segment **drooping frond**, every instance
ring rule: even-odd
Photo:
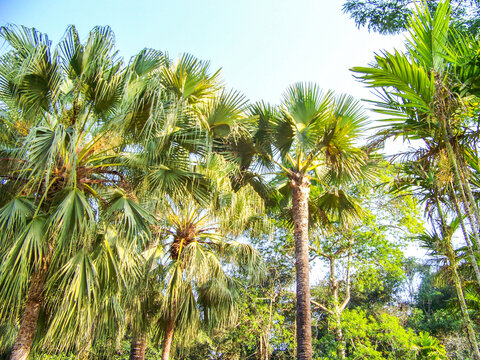
[[[356,223],[361,219],[364,213],[359,203],[350,195],[345,191],[341,189],[333,187],[330,187],[329,189],[313,199],[312,204],[313,208],[311,212],[315,212],[316,208],[327,215],[330,221],[334,222],[346,227]]]
[[[49,225],[51,233],[55,235],[55,249],[53,253],[53,259],[60,258],[69,257],[70,254],[74,253],[91,237],[96,225],[94,211],[91,205],[87,200],[84,193],[77,188],[72,188],[65,191],[64,197],[60,199],[59,204],[53,214]]]
[[[0,298],[2,305],[0,308],[0,318],[7,318],[16,319],[27,294],[30,277],[33,273],[42,271],[44,260],[48,253],[47,240],[45,235],[47,232],[45,216],[38,215],[32,219],[21,229],[17,229],[19,232],[10,243],[11,245],[7,251],[5,251],[0,263]]]
[[[7,202],[0,210],[0,239],[1,243],[0,248],[2,253],[9,247],[16,235],[22,231],[34,214],[34,205],[28,198],[16,197]]]
[[[50,301],[47,307],[47,311],[52,311],[50,325],[44,340],[45,345],[50,348],[65,350],[71,346],[71,341],[66,341],[59,344],[56,339],[61,338],[76,340],[78,341],[77,346],[81,345],[81,341],[88,339],[93,328],[94,320],[94,315],[100,299],[97,269],[89,252],[85,248],[75,254],[72,258],[68,260],[62,268],[50,278],[47,287],[47,294]]]
[[[151,214],[145,209],[120,191],[116,191],[116,192],[109,194],[107,205],[105,207],[105,216],[107,220],[116,223],[117,227],[124,237],[128,239],[135,239],[140,242],[144,242],[150,235],[150,225],[154,223],[154,220]]]
[[[392,93],[405,108],[411,108],[423,112],[429,111],[435,87],[434,84],[434,74],[427,70],[422,66],[410,60],[405,54],[395,51],[394,53],[384,52],[376,56],[375,60],[376,62],[373,67],[353,67],[352,72],[365,74],[358,77],[369,86],[374,88],[391,87],[395,89]]]

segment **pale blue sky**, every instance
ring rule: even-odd
[[[373,59],[373,52],[401,44],[399,38],[387,37],[369,33],[364,29],[358,30],[350,19],[341,10],[343,0],[245,0],[241,1],[217,0],[140,0],[136,1],[116,0],[76,0],[0,0],[0,25],[12,23],[35,27],[50,36],[54,43],[58,41],[69,24],[75,24],[84,38],[94,25],[110,25],[115,33],[120,54],[127,59],[146,46],[167,51],[173,59],[183,52],[188,52],[202,59],[211,60],[212,69],[222,68],[223,78],[228,85],[243,92],[252,101],[263,99],[278,104],[285,87],[297,81],[315,81],[323,88],[352,94],[359,98],[369,96],[369,92],[353,79],[348,69],[357,65],[365,65]]]

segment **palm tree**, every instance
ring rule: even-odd
[[[140,98],[133,98],[125,107],[124,111],[127,115],[122,125],[124,136],[130,141],[129,146],[138,150],[130,156],[129,163],[135,169],[134,176],[141,179],[141,185],[136,190],[137,196],[154,202],[153,212],[157,214],[159,219],[165,219],[165,204],[159,207],[157,203],[164,203],[167,199],[173,204],[183,203],[186,198],[197,203],[202,208],[212,206],[211,197],[218,185],[218,178],[198,170],[208,162],[210,152],[221,138],[233,136],[237,130],[239,120],[243,120],[243,112],[246,101],[242,95],[224,90],[218,80],[219,70],[211,76],[208,62],[199,61],[190,55],[183,55],[175,64],[161,53],[150,51],[144,58],[136,59],[129,65],[135,70],[129,80],[129,88],[134,89]],[[132,358],[143,358],[147,342],[147,324],[155,322],[156,302],[146,299],[151,295],[155,298],[161,297],[160,290],[149,286],[152,282],[151,278],[162,266],[158,264],[152,268],[146,267],[142,280],[149,293],[140,292],[140,296],[133,297],[137,305],[132,317]],[[161,246],[161,242],[157,239],[150,246]],[[168,357],[169,351],[168,346],[164,346],[164,352]],[[143,69],[156,68],[146,73]],[[229,164],[227,168],[234,171]]]
[[[397,51],[393,53],[384,52],[376,56],[374,65],[370,67],[357,67],[353,69],[368,86],[379,90],[380,100],[374,102],[381,113],[389,116],[387,126],[378,135],[382,141],[387,138],[401,136],[407,140],[420,140],[423,144],[410,157],[416,160],[428,158],[433,162],[445,157],[453,180],[453,191],[461,206],[458,207],[458,217],[463,219],[464,213],[468,220],[472,231],[475,248],[478,255],[480,214],[472,189],[472,183],[468,160],[469,147],[476,148],[477,132],[471,128],[477,124],[476,113],[471,99],[472,95],[478,94],[476,87],[479,68],[473,60],[478,52],[478,41],[466,35],[458,34],[450,24],[450,8],[448,0],[439,4],[433,17],[424,5],[416,11],[410,19],[408,28],[409,34],[406,44],[408,51],[407,55]]]
[[[366,118],[358,103],[350,96],[335,96],[331,93],[323,94],[316,85],[299,83],[288,88],[280,107],[276,108],[262,103],[253,106],[252,115],[257,116],[257,124],[253,127],[251,141],[241,136],[235,139],[235,157],[244,173],[237,181],[252,184],[259,193],[270,195],[259,176],[245,171],[266,168],[286,181],[291,192],[292,206],[291,211],[294,227],[297,294],[297,355],[299,359],[312,359],[311,314],[309,271],[309,195],[311,182],[335,184],[359,180],[367,162],[367,155],[355,145],[366,122]]]
[[[201,205],[191,197],[171,201],[168,207],[166,225],[163,230],[167,238],[168,255],[166,260],[165,300],[163,310],[164,325],[163,330],[164,334],[162,360],[168,359],[175,329],[186,337],[202,322],[209,327],[223,326],[232,322],[235,318],[236,282],[231,272],[236,268],[252,280],[260,278],[263,272],[262,263],[256,251],[249,245],[236,242],[234,238],[243,234],[254,223],[263,218],[263,203],[250,186],[233,192],[227,175],[236,168],[234,164],[228,164],[220,155],[211,155],[205,165],[199,166],[198,170],[216,183],[208,205]]]
[[[21,317],[20,326],[10,359],[26,359],[30,353],[40,313],[45,312],[48,323],[43,343],[59,345],[57,339],[62,337],[63,348],[70,347],[76,338],[82,339],[93,331],[95,317],[102,299],[100,285],[109,276],[99,272],[108,256],[110,234],[115,233],[115,240],[132,244],[149,236],[149,215],[136,201],[132,191],[133,184],[125,171],[127,164],[121,150],[121,141],[114,127],[117,113],[123,98],[126,71],[115,51],[113,34],[108,27],[97,27],[91,31],[85,44],[80,43],[76,29],[71,26],[54,52],[47,36],[34,29],[12,26],[0,28],[0,35],[12,49],[0,59],[0,98],[5,115],[1,123],[17,136],[12,140],[2,143],[2,200],[0,211],[1,245],[0,283],[1,317],[14,322]]]
[[[148,338],[152,328],[159,318],[159,314],[163,300],[162,288],[159,283],[165,278],[165,269],[161,260],[163,255],[162,244],[158,244],[158,233],[155,239],[147,247],[137,258],[137,262],[139,270],[139,276],[133,279],[123,293],[124,297],[123,301],[126,315],[128,314],[128,321],[132,338],[131,342],[130,359],[135,360],[145,359],[145,355],[148,343]]]
[[[473,61],[478,51],[478,41],[466,35],[462,35],[453,30],[450,23],[450,4],[446,1],[440,3],[434,17],[426,7],[419,8],[409,21],[409,38],[407,42],[408,54],[385,52],[376,56],[376,63],[371,67],[365,68],[357,67],[352,70],[361,74],[360,78],[370,86],[380,90],[381,98],[375,102],[380,112],[389,116],[388,128],[379,134],[383,138],[401,136],[407,139],[413,139],[422,141],[422,147],[409,156],[413,161],[421,164],[420,172],[415,175],[422,175],[423,189],[432,208],[438,211],[430,211],[440,224],[440,235],[436,235],[438,246],[449,261],[464,321],[474,357],[478,359],[480,355],[464,300],[462,285],[457,273],[457,259],[451,243],[451,229],[448,225],[447,215],[442,205],[449,196],[470,253],[469,257],[479,282],[478,255],[480,214],[472,189],[475,180],[470,174],[476,170],[472,165],[472,155],[476,153],[478,135],[473,128],[477,126],[477,111],[472,109],[472,101],[478,93],[476,88],[479,66]],[[471,239],[463,222],[464,216],[468,219],[472,235]],[[420,184],[417,176],[413,184]]]
[[[468,310],[460,276],[458,272],[458,262],[457,257],[451,243],[451,238],[459,223],[457,218],[452,223],[446,224],[442,214],[440,222],[441,231],[440,235],[435,228],[433,233],[424,233],[418,236],[418,239],[423,247],[429,250],[431,255],[441,258],[445,258],[447,263],[449,274],[453,281],[463,321],[467,331],[467,336],[472,349],[473,359],[480,359],[480,353],[474,329]]]
[[[445,258],[448,263],[448,269],[453,281],[461,311],[463,321],[467,330],[467,335],[475,358],[477,359],[480,355],[475,335],[469,315],[466,303],[461,279],[458,270],[458,259],[452,243],[453,234],[457,231],[459,226],[463,226],[463,220],[457,216],[449,222],[449,214],[459,214],[455,196],[455,189],[451,185],[452,181],[449,169],[441,169],[438,164],[426,163],[431,159],[427,158],[420,162],[410,163],[406,162],[402,164],[404,177],[396,181],[394,190],[409,190],[425,204],[425,211],[432,224],[433,233],[425,232],[417,237],[423,247],[429,250],[431,255]],[[476,268],[476,261],[466,231],[462,228],[472,264]],[[449,192],[454,194],[454,199],[449,198]],[[478,267],[475,272],[478,276]],[[440,182],[443,178],[445,183]],[[453,201],[454,207],[450,206]]]

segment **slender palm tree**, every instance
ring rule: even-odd
[[[459,218],[466,216],[470,225],[473,241],[478,255],[480,213],[472,189],[472,178],[468,160],[469,148],[476,148],[478,137],[474,128],[478,122],[476,107],[472,105],[478,92],[476,88],[479,68],[474,60],[477,55],[479,46],[478,41],[467,35],[458,33],[451,25],[449,1],[441,1],[433,17],[426,6],[418,7],[410,19],[408,28],[409,36],[406,42],[408,53],[394,52],[384,52],[376,56],[374,65],[370,67],[357,67],[353,69],[368,86],[379,90],[380,100],[374,102],[377,106],[379,112],[388,116],[386,128],[378,134],[381,139],[400,136],[408,140],[420,140],[421,146],[410,156],[417,160],[429,157],[433,163],[442,157],[446,158],[453,180],[453,192],[459,202],[458,213]]]
[[[440,3],[434,16],[423,6],[419,8],[409,21],[407,45],[408,54],[385,52],[376,56],[376,63],[371,67],[365,68],[358,67],[353,69],[368,86],[380,89],[381,98],[376,103],[380,112],[389,116],[388,127],[379,135],[386,138],[399,136],[420,141],[422,145],[410,156],[413,161],[421,164],[428,175],[420,180],[422,184],[430,183],[424,189],[431,207],[438,210],[430,212],[441,225],[437,242],[449,261],[464,321],[474,357],[478,358],[480,354],[465,304],[462,285],[457,273],[457,259],[451,243],[452,236],[444,204],[449,196],[470,252],[469,257],[479,282],[480,274],[478,263],[479,227],[480,219],[477,202],[472,190],[475,180],[471,174],[475,172],[471,159],[478,146],[476,128],[478,123],[477,112],[472,105],[478,94],[476,87],[479,70],[478,66],[473,59],[477,56],[479,46],[478,41],[466,35],[459,34],[451,27],[449,1]],[[464,227],[463,217],[469,220],[470,232]],[[424,163],[429,165],[426,171]],[[415,180],[419,184],[418,175]]]
[[[243,273],[253,280],[262,276],[262,268],[260,259],[256,251],[249,245],[232,240],[246,231],[251,223],[262,217],[263,202],[250,187],[245,187],[233,193],[227,174],[234,169],[234,165],[226,163],[219,155],[212,155],[206,164],[198,167],[199,171],[216,182],[208,205],[200,204],[190,195],[184,195],[183,199],[177,198],[168,200],[162,232],[166,239],[166,255],[163,262],[165,274],[163,300],[160,311],[161,318],[157,327],[158,335],[163,335],[163,346],[162,359],[169,359],[175,332],[184,338],[193,335],[201,322],[208,327],[224,326],[235,319],[236,282],[231,275],[234,268],[241,269]]]
[[[461,312],[463,322],[467,332],[467,337],[472,350],[473,359],[480,359],[480,353],[476,336],[466,303],[465,295],[460,276],[458,272],[458,260],[452,245],[452,236],[459,224],[458,218],[453,220],[449,225],[445,223],[446,219],[441,214],[440,225],[441,230],[440,235],[435,228],[433,233],[423,233],[417,237],[423,247],[429,250],[430,255],[434,255],[438,258],[445,258],[448,268],[449,275],[453,281],[457,297]],[[442,211],[439,207],[438,212]]]
[[[368,158],[365,152],[355,145],[367,120],[359,104],[350,95],[335,96],[331,93],[323,94],[316,85],[299,83],[288,88],[284,95],[283,103],[277,108],[262,103],[253,106],[252,115],[256,117],[256,123],[250,128],[253,133],[250,139],[240,136],[233,142],[236,147],[233,153],[244,173],[236,180],[242,183],[249,183],[260,193],[271,197],[272,193],[262,182],[261,176],[254,173],[263,168],[280,176],[289,184],[287,190],[291,191],[292,206],[291,211],[294,227],[297,291],[297,355],[299,359],[312,359],[311,314],[309,270],[309,202],[310,185],[312,181],[331,185],[360,180]]]
[[[425,232],[417,237],[423,247],[429,250],[430,254],[447,260],[449,272],[452,278],[460,307],[463,322],[467,330],[467,334],[475,360],[480,356],[476,337],[466,304],[462,282],[458,270],[458,259],[452,243],[454,234],[463,223],[462,219],[457,216],[459,212],[456,203],[456,199],[449,198],[449,193],[455,194],[455,189],[451,186],[452,176],[448,168],[443,170],[436,164],[428,163],[429,158],[419,162],[402,164],[404,177],[396,181],[395,190],[409,190],[425,204],[425,210],[432,225],[433,233]],[[464,228],[464,236],[472,263],[475,269],[476,261],[467,235]],[[450,221],[452,214],[457,215]],[[478,274],[478,267],[474,273]]]
[[[94,27],[85,43],[81,43],[76,29],[72,26],[66,32],[64,38],[54,51],[47,36],[34,29],[12,26],[0,28],[0,35],[11,48],[0,60],[0,98],[5,115],[1,125],[10,128],[15,138],[2,143],[2,201],[0,211],[1,242],[0,285],[0,314],[3,319],[20,320],[20,326],[10,359],[26,359],[30,353],[40,313],[44,311],[48,322],[44,340],[46,345],[54,343],[58,349],[58,338],[62,338],[63,348],[75,345],[75,339],[82,339],[92,332],[94,320],[102,299],[100,286],[109,276],[98,271],[112,269],[104,266],[113,232],[119,241],[130,243],[141,241],[149,235],[149,215],[136,201],[132,191],[134,185],[125,170],[127,166],[119,137],[113,125],[123,97],[126,71],[114,48],[113,32],[107,27]]]

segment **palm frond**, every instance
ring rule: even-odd
[[[42,272],[45,265],[48,249],[45,234],[47,233],[45,216],[38,215],[30,220],[12,242],[10,247],[1,260],[0,267],[0,297],[2,305],[0,308],[0,318],[11,317],[15,319],[19,312],[26,296],[28,290],[29,280],[33,273],[38,273]]]

